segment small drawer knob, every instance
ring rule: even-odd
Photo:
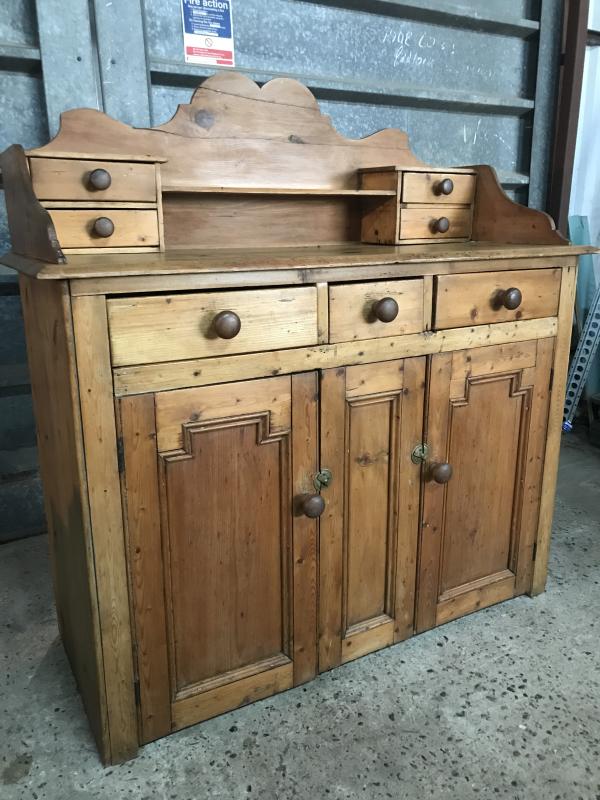
[[[109,188],[112,181],[110,173],[104,169],[100,168],[94,170],[89,174],[88,183],[89,188],[96,190],[105,190]]]
[[[114,233],[115,227],[113,221],[107,217],[98,217],[93,224],[93,232],[98,236],[102,238],[108,238]]]
[[[434,221],[432,226],[435,233],[446,233],[450,227],[450,223],[447,217],[441,217]]]
[[[437,183],[435,187],[435,194],[440,195],[450,195],[454,189],[454,185],[453,181],[449,178],[445,178]]]
[[[431,465],[430,470],[431,478],[438,484],[447,484],[451,478],[453,473],[453,469],[451,464],[444,462]]]
[[[386,323],[392,322],[398,316],[399,308],[397,301],[391,297],[385,297],[373,303],[372,310],[375,317],[380,321]]]
[[[501,305],[508,310],[515,310],[522,304],[522,293],[517,287],[511,287],[501,292],[498,299]]]
[[[299,507],[303,515],[309,518],[317,518],[321,516],[325,508],[325,501],[320,494],[306,494],[300,498],[300,503]]]
[[[238,335],[241,329],[241,321],[239,316],[234,312],[230,310],[226,310],[218,313],[213,320],[213,329],[218,337],[224,339],[232,339]]]

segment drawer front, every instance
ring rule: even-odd
[[[30,167],[35,195],[41,200],[87,201],[100,202],[112,201],[129,202],[135,201],[156,202],[157,195],[156,184],[156,172],[154,164],[45,158],[30,158]],[[97,176],[97,181],[102,187],[108,180],[111,184],[106,188],[95,189],[90,180],[91,174],[98,169],[109,174]]]
[[[561,269],[549,269],[438,276],[436,280],[434,326],[438,329],[531,319],[557,315],[561,277]],[[510,288],[518,289],[521,294],[521,300],[517,308],[507,308],[504,303],[511,303],[505,292]]]
[[[419,279],[410,280],[380,281],[350,284],[331,285],[329,289],[330,339],[332,343],[416,333],[424,330],[424,297],[423,280]],[[392,321],[383,321],[377,317],[377,304],[385,298],[392,298],[398,306],[397,316]],[[384,309],[378,312],[385,317]]]
[[[123,247],[150,247],[159,245],[158,215],[156,210],[118,209],[53,210],[49,211],[56,229],[59,242],[63,248],[100,248]],[[96,228],[107,234],[110,230],[108,223],[98,223],[98,220],[109,220],[113,228],[112,234],[105,236],[97,235]]]
[[[470,207],[458,207],[438,205],[403,206],[400,210],[399,240],[414,239],[440,240],[445,239],[465,239],[471,236],[471,227],[472,211]],[[436,225],[441,218],[447,219],[449,224],[446,232],[437,232]]]
[[[317,319],[317,296],[315,287],[294,287],[294,288],[220,292],[150,297],[119,298],[107,301],[112,358],[113,365],[119,366],[207,357],[312,345],[318,342]],[[235,312],[241,324],[238,334],[229,339],[220,338],[215,328],[215,316],[225,311]]]
[[[455,173],[444,173],[404,172],[402,180],[402,201],[409,203],[435,203],[455,205],[462,204],[472,204],[475,190],[475,175]],[[442,188],[451,190],[448,194],[443,193]]]

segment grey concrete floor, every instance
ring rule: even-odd
[[[344,798],[420,798],[543,800],[599,800],[600,792],[600,452],[571,437],[563,448],[548,592],[534,600],[519,597],[323,675],[310,684],[186,730],[143,748],[137,760],[106,770],[100,765],[58,636],[51,595],[45,537],[4,545],[0,552],[0,800],[74,800],[135,798],[141,800],[201,800],[208,798],[283,800],[290,798],[336,800]]]

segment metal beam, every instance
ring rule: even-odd
[[[50,135],[55,135],[58,129],[60,114],[67,109],[80,107],[103,108],[100,86],[96,48],[94,43],[93,22],[87,0],[70,0],[67,11],[63,0],[36,0],[40,50],[43,64],[43,80]]]
[[[526,98],[444,89],[443,95],[437,90],[413,84],[380,81],[376,83],[359,81],[333,80],[307,74],[298,75],[273,71],[266,73],[236,67],[236,72],[246,74],[260,84],[277,77],[293,78],[302,82],[320,99],[330,99],[413,107],[435,108],[469,112],[521,116],[531,112],[534,107],[534,101]],[[208,67],[189,65],[183,62],[153,59],[149,64],[153,83],[170,86],[187,86],[191,88],[216,71]]]
[[[376,14],[401,17],[403,19],[487,32],[497,34],[526,38],[536,33],[541,25],[536,21],[509,14],[480,11],[466,5],[444,2],[440,0],[371,0],[364,2],[358,0],[307,0],[315,3]]]
[[[98,59],[104,107],[104,111],[111,116],[131,125],[147,128],[150,124],[150,103],[149,76],[146,64],[143,6],[141,0],[129,0],[125,3],[94,0],[93,4],[98,47]]]

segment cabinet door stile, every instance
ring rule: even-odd
[[[405,385],[402,399],[398,473],[398,496],[396,502],[398,525],[396,560],[395,618],[394,641],[402,641],[414,633],[417,559],[421,507],[421,468],[413,463],[411,457],[414,447],[423,440],[424,409],[426,374],[426,358],[421,358],[405,359],[404,366]]]
[[[320,465],[331,470],[333,475],[331,486],[327,488],[326,499],[327,504],[320,521],[319,572],[319,620],[320,624],[319,641],[319,670],[323,671],[341,664],[343,531],[344,507],[344,480],[345,460],[344,456],[345,426],[344,404],[345,400],[345,368],[322,371],[320,382],[320,444],[321,452]]]
[[[141,742],[146,743],[167,734],[171,729],[169,666],[166,635],[164,568],[161,534],[161,512],[159,498],[159,479],[157,467],[154,395],[141,395],[122,399],[119,403],[121,430],[124,445],[126,528],[127,532],[129,573],[134,617],[140,702]]]
[[[529,379],[533,387],[531,402],[531,420],[524,477],[523,496],[521,518],[521,531],[517,556],[515,594],[521,594],[531,590],[534,563],[533,556],[540,508],[542,476],[543,470],[550,398],[548,387],[553,358],[555,340],[551,338],[537,340],[537,353],[535,370]]]
[[[318,521],[295,512],[293,519],[293,641],[294,686],[307,681],[317,674],[318,659],[317,629],[318,571],[317,565]],[[312,478],[318,469],[317,457],[318,429],[318,377],[316,371],[292,375],[292,493],[297,496],[314,492]]]
[[[419,568],[416,620],[417,631],[426,630],[436,625],[436,600],[439,588],[439,574],[446,490],[446,486],[434,484],[424,488],[424,492],[419,554],[418,558]],[[452,352],[438,355],[430,360],[427,402],[427,442],[430,448],[430,458],[434,460],[447,461],[447,449],[445,445],[448,439],[449,395],[452,370]]]

